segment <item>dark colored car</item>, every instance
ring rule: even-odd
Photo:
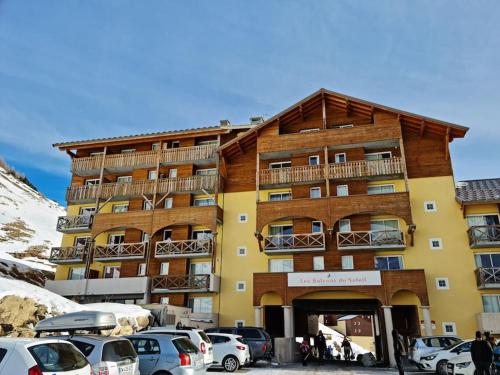
[[[495,346],[493,353],[494,353],[494,362],[497,369],[500,369],[500,346]]]
[[[233,327],[220,327],[207,329],[204,332],[211,333],[220,333],[233,334],[242,336],[245,342],[250,348],[251,357],[253,362],[260,359],[270,359],[272,351],[272,341],[270,336],[263,328],[257,327],[243,327],[239,328]]]

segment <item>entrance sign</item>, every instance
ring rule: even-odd
[[[382,285],[381,276],[380,271],[346,271],[342,272],[322,272],[288,273],[288,287],[305,287],[338,286],[378,286]]]

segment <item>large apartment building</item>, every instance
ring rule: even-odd
[[[373,316],[377,354],[392,361],[390,332],[394,326],[406,335],[455,334],[469,338],[477,328],[500,331],[500,229],[499,224],[500,180],[460,182],[456,191],[448,143],[465,136],[467,128],[322,89],[267,120],[254,119],[251,124],[235,126],[225,121],[216,127],[61,143],[54,145],[71,156],[72,180],[67,192],[68,216],[59,218],[57,229],[65,234],[60,247],[52,249],[51,261],[58,264],[56,278],[46,286],[60,294],[83,301],[119,301],[127,303],[164,303],[191,307],[200,318],[221,325],[263,325],[273,336],[289,338],[312,333],[308,316],[322,314],[356,314]]]

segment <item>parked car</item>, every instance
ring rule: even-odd
[[[475,371],[475,367],[472,361],[471,354],[470,352],[466,352],[455,357],[449,360],[447,364],[447,375],[474,375]]]
[[[447,375],[447,364],[449,360],[465,352],[469,352],[471,348],[472,340],[467,340],[452,345],[439,351],[430,354],[424,357],[421,357],[420,364],[422,369],[428,371],[434,371],[441,375]]]
[[[11,375],[23,374],[34,375],[93,375],[90,363],[75,346],[68,342],[57,339],[39,339],[17,338],[0,338],[0,374]]]
[[[210,339],[203,330],[197,329],[170,329],[162,327],[153,327],[145,331],[141,331],[141,334],[162,334],[178,336],[185,337],[189,338],[195,345],[203,355],[204,359],[204,363],[206,367],[210,366],[213,362],[213,347]]]
[[[215,333],[207,333],[213,344],[214,362],[213,367],[221,367],[228,372],[233,372],[250,363],[251,359],[249,347],[241,336],[231,334]]]
[[[141,334],[126,337],[134,347],[139,357],[140,371],[141,375],[165,374],[180,375],[191,375],[206,374],[203,354],[198,349],[191,340],[185,337],[179,337],[163,334]]]
[[[409,354],[409,360],[415,363],[419,366],[420,359],[432,353],[440,350],[462,341],[462,339],[456,336],[426,336],[412,339],[410,343]]]
[[[239,328],[233,327],[220,327],[218,328],[211,328],[206,330],[207,333],[224,333],[242,336],[246,344],[248,344],[250,348],[250,352],[253,363],[254,362],[260,359],[270,359],[272,350],[272,341],[270,336],[262,327],[243,327]]]

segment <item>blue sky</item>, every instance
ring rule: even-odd
[[[251,115],[272,115],[322,87],[405,110],[465,125],[471,128],[466,138],[453,141],[451,149],[456,179],[500,177],[500,36],[500,3],[496,1],[333,1],[257,1],[183,1],[0,0],[0,155],[30,178],[48,196],[63,203],[65,189],[69,182],[69,157],[51,147],[53,142],[213,125],[225,117],[236,123],[246,122]]]

